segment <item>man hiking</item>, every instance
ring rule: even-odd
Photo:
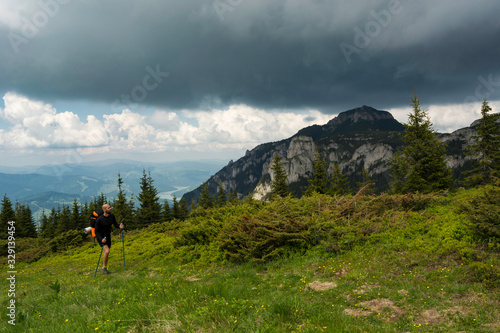
[[[98,242],[102,249],[103,255],[103,266],[102,270],[103,274],[107,274],[112,273],[107,270],[108,258],[111,246],[111,226],[114,224],[115,228],[124,229],[123,223],[118,225],[114,215],[111,212],[111,208],[109,204],[105,204],[102,206],[103,214],[97,218],[96,222],[95,227],[96,238]]]

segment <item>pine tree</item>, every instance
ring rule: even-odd
[[[331,176],[330,193],[333,195],[344,195],[348,193],[349,191],[349,183],[348,178],[346,175],[342,174],[342,170],[340,168],[338,163],[335,163],[334,166],[332,177]]]
[[[179,202],[179,211],[180,219],[183,220],[187,219],[189,215],[189,210],[187,202],[185,198],[183,197],[182,197]]]
[[[56,233],[59,234],[66,232],[70,230],[71,230],[71,223],[70,225],[71,213],[69,208],[67,205],[63,205],[61,210],[59,208],[58,216],[56,224]]]
[[[168,202],[168,200],[164,200],[164,202],[162,210],[162,220],[163,222],[167,222],[172,220],[172,216],[170,206]]]
[[[23,204],[19,203],[16,203],[15,215],[16,227],[16,235],[19,237],[36,237],[36,230],[33,219],[31,210],[28,205]]]
[[[408,124],[404,124],[405,130],[403,137],[404,147],[394,154],[393,158],[389,162],[393,179],[391,186],[391,190],[396,193],[413,193],[417,192],[426,193],[447,189],[451,186],[452,180],[452,171],[446,165],[445,145],[440,142],[437,138],[426,110],[421,110],[420,101],[415,93],[413,98],[411,98],[412,113],[409,114],[409,119]]]
[[[221,181],[219,181],[218,190],[218,195],[216,199],[216,205],[217,207],[221,207],[225,205],[227,201],[226,195]]]
[[[181,214],[179,204],[175,195],[174,195],[173,199],[172,210],[172,217],[175,219],[181,219]]]
[[[362,181],[357,183],[358,191],[359,191],[364,188],[363,193],[365,195],[370,195],[375,193],[374,186],[374,182],[371,178],[369,173],[365,166],[364,168],[363,166],[362,175]]]
[[[95,209],[101,209],[103,205],[107,203],[107,198],[105,194],[104,193],[100,193],[97,198],[94,199],[94,203]]]
[[[72,207],[70,221],[69,220],[70,229],[73,230],[77,230],[81,228],[82,228],[83,223],[81,220],[81,216],[79,204],[77,200],[78,199],[74,199]]]
[[[198,204],[199,204],[199,206],[205,209],[211,208],[213,205],[213,201],[209,191],[208,184],[207,182],[206,182],[201,185],[201,193]]]
[[[5,193],[4,195],[1,206],[0,217],[0,238],[7,238],[8,224],[9,221],[15,221],[15,213],[12,207],[12,203]]]
[[[495,122],[499,119],[499,114],[489,114],[492,110],[485,98],[482,105],[481,110],[482,119],[480,119],[479,124],[476,128],[476,134],[471,137],[474,142],[466,147],[467,148],[466,155],[470,156],[475,162],[473,169],[467,172],[468,176],[465,181],[468,185],[473,186],[484,185],[492,183],[494,177],[500,177],[500,125]]]
[[[315,159],[313,165],[313,178],[307,182],[309,182],[307,189],[306,187],[305,195],[310,195],[313,193],[326,194],[328,191],[328,176],[325,164],[325,161],[321,157],[318,146],[316,146]]]
[[[49,224],[49,219],[45,213],[45,210],[43,210],[40,219],[40,229],[38,235],[39,237],[48,238],[49,238],[49,230],[51,227]]]
[[[287,182],[287,175],[285,170],[282,165],[281,158],[278,153],[275,153],[272,163],[271,168],[273,172],[272,189],[272,196],[286,197],[290,194],[289,189]]]
[[[58,213],[55,208],[52,208],[50,213],[48,217],[48,220],[45,227],[43,231],[43,235],[41,235],[45,238],[51,238],[55,236],[56,234],[56,230],[58,218]]]
[[[118,223],[126,223],[132,220],[134,212],[133,211],[133,203],[129,202],[126,196],[125,192],[122,187],[123,183],[120,173],[118,173],[118,191],[116,199],[113,204],[113,209],[112,211]]]
[[[229,194],[228,202],[232,204],[235,204],[239,202],[236,190],[232,190]]]
[[[154,182],[150,174],[146,174],[145,170],[143,170],[143,176],[141,179],[141,186],[140,184],[141,191],[137,198],[139,202],[139,207],[137,211],[136,218],[136,227],[141,227],[146,226],[152,223],[156,223],[160,221],[161,211],[161,206],[159,202],[159,198],[157,189],[153,185]]]

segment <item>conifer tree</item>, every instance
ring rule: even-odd
[[[55,236],[56,232],[58,217],[59,214],[55,208],[52,208],[50,213],[48,217],[48,222],[44,231],[43,237],[47,238],[51,238]]]
[[[168,200],[164,200],[164,202],[162,210],[162,220],[163,222],[167,222],[172,220],[172,215],[169,203],[168,204]]]
[[[6,238],[8,229],[8,222],[11,221],[15,221],[15,213],[13,208],[12,207],[12,203],[5,193],[2,201],[0,215],[0,237],[5,238]]]
[[[426,193],[447,189],[451,186],[452,180],[452,173],[446,164],[445,145],[440,142],[437,138],[426,110],[421,110],[420,101],[415,92],[414,96],[411,100],[412,111],[409,115],[408,123],[404,124],[405,130],[403,137],[404,144],[403,148],[395,153],[393,157],[389,162],[393,179],[391,186],[391,190],[396,193],[413,193],[417,192]]]
[[[56,233],[59,234],[66,232],[70,230],[71,230],[71,223],[70,225],[71,213],[69,208],[67,205],[63,205],[61,210],[59,207],[59,210],[56,225]]]
[[[185,198],[183,197],[182,197],[179,202],[179,211],[180,219],[183,220],[187,219],[189,215],[189,210],[187,202]]]
[[[479,124],[476,128],[476,134],[471,137],[474,142],[466,147],[467,148],[466,155],[470,156],[475,162],[473,169],[466,173],[468,176],[465,181],[468,185],[473,186],[484,185],[492,183],[494,177],[500,177],[500,125],[495,122],[499,119],[499,114],[489,114],[492,110],[485,98],[482,105],[481,110],[482,119],[480,119]]]
[[[147,175],[143,168],[143,176],[141,179],[141,186],[140,184],[141,191],[137,197],[139,202],[139,206],[137,210],[136,219],[136,227],[141,227],[149,225],[149,224],[159,222],[160,218],[161,208],[159,201],[158,191],[154,186],[154,182],[149,172]]]
[[[338,163],[335,163],[334,166],[332,177],[331,176],[330,193],[333,195],[344,195],[348,193],[349,191],[349,183],[348,178],[346,175],[342,174],[342,170],[340,168]]]
[[[39,237],[48,238],[49,238],[49,230],[50,230],[52,226],[50,225],[49,224],[49,219],[45,212],[45,210],[43,210],[40,219],[40,229],[38,235]]]
[[[69,228],[72,230],[76,230],[82,228],[83,223],[81,220],[81,216],[79,204],[77,200],[78,199],[74,199],[72,206],[71,216],[70,219],[69,224],[70,224]]]
[[[208,184],[209,183],[205,182],[201,185],[201,194],[199,200],[199,206],[205,209],[211,208],[213,205],[213,201],[209,191]]]
[[[97,198],[94,198],[94,204],[95,208],[93,209],[101,209],[103,205],[107,203],[107,198],[105,194],[104,193],[100,193]]]
[[[217,207],[221,207],[225,205],[227,201],[226,195],[221,181],[219,179],[218,190],[218,195],[216,199],[216,205]]]
[[[306,187],[305,195],[310,195],[313,193],[326,194],[328,191],[328,176],[325,164],[325,161],[321,157],[318,146],[316,146],[315,159],[313,165],[313,178],[307,182],[309,182],[307,189]]]
[[[16,227],[16,235],[19,237],[36,237],[36,230],[33,219],[31,210],[28,205],[23,204],[19,203],[16,203],[15,215]]]
[[[287,175],[285,170],[282,165],[281,158],[278,153],[275,153],[272,163],[271,168],[272,172],[273,170],[274,178],[272,181],[272,196],[286,197],[290,194],[289,189],[287,182]]]
[[[130,222],[133,218],[133,203],[127,199],[126,194],[122,186],[123,185],[123,181],[121,177],[120,173],[118,173],[118,191],[116,199],[113,204],[113,209],[112,211],[115,216],[117,223],[125,222],[124,223]]]
[[[229,194],[228,202],[232,204],[235,204],[239,202],[236,190],[232,190]]]
[[[181,219],[181,215],[180,208],[178,201],[175,195],[174,195],[173,199],[172,210],[172,217],[175,219]]]
[[[370,176],[370,175],[366,167],[363,167],[362,174],[362,181],[357,183],[358,191],[364,188],[365,188],[364,192],[362,193],[365,195],[369,195],[374,193],[375,191],[373,187],[374,183]]]

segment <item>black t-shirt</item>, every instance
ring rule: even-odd
[[[114,215],[110,214],[107,216],[102,215],[97,218],[96,222],[95,231],[97,239],[101,242],[104,237],[107,237],[107,239],[110,239],[111,235],[111,226],[113,225],[117,228],[119,228],[119,225],[118,225]]]

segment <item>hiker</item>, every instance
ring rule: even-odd
[[[124,229],[123,223],[118,225],[114,215],[111,212],[111,208],[109,204],[105,204],[102,206],[103,214],[97,218],[96,222],[95,227],[96,238],[103,251],[103,266],[102,270],[103,274],[107,274],[112,273],[107,270],[108,258],[111,246],[111,226],[114,224],[115,228]]]

